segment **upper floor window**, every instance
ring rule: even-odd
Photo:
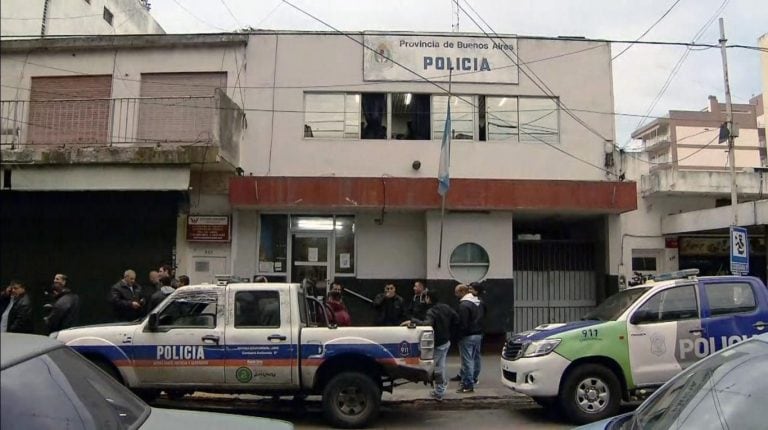
[[[361,94],[329,93],[307,93],[305,97],[305,114],[304,137],[317,138],[360,138],[360,121],[361,113],[360,106]]]
[[[450,114],[452,139],[463,140],[475,140],[475,107],[474,96],[464,95],[451,96],[451,116]],[[440,95],[433,95],[432,100],[433,124],[433,137],[437,140],[442,140],[444,132],[448,106],[448,96]]]
[[[519,128],[520,132],[519,137],[520,142],[527,142],[536,143],[543,142],[553,144],[559,143],[559,118],[557,104],[555,100],[550,98],[537,98],[521,97],[519,100]]]
[[[485,118],[481,119],[481,123],[480,140],[508,140],[519,141],[518,97],[484,97],[482,101],[486,108],[481,112],[485,113]]]
[[[304,138],[421,140],[442,140],[445,130],[449,96],[443,94],[389,93],[305,93],[305,109]],[[559,142],[559,112],[557,100],[551,98],[507,96],[478,96],[465,94],[451,96],[451,135],[454,140],[505,141],[555,144]]]
[[[390,94],[392,110],[391,119],[390,138],[400,140],[429,140],[431,135],[430,94],[403,93]]]

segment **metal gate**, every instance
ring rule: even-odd
[[[595,244],[591,242],[553,241],[517,241],[513,243],[514,279],[514,331],[519,332],[531,329],[541,324],[555,322],[564,322],[579,319],[596,305],[596,271]]]

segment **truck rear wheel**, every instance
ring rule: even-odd
[[[323,410],[327,420],[334,426],[342,428],[357,428],[365,426],[378,415],[381,401],[381,392],[378,385],[368,376],[359,372],[343,372],[332,377],[323,390]]]
[[[584,364],[575,368],[568,373],[559,396],[559,402],[569,419],[580,424],[584,424],[604,419],[616,415],[619,410],[621,399],[621,386],[617,377],[610,369],[598,364]]]

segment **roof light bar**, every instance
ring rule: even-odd
[[[686,269],[672,272],[664,273],[654,276],[653,279],[654,282],[664,281],[678,279],[683,279],[697,276],[700,272],[699,269],[694,268],[692,269]]]

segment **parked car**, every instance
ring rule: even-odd
[[[333,313],[316,299],[309,296],[301,285],[282,283],[223,283],[219,285],[186,286],[178,289],[141,321],[74,328],[52,334],[141,395],[151,397],[160,390],[183,395],[183,391],[203,391],[273,395],[321,395],[325,416],[331,424],[340,427],[361,427],[374,420],[378,413],[383,391],[393,391],[397,381],[430,382],[433,369],[434,333],[432,327],[340,327],[333,323]]]
[[[693,269],[658,276],[642,285],[629,288],[612,296],[580,321],[557,324],[546,324],[510,337],[502,351],[501,363],[502,383],[510,389],[528,395],[544,406],[558,405],[572,421],[582,424],[596,421],[617,415],[622,400],[646,397],[677,374],[702,358],[723,348],[768,330],[768,289],[759,278],[735,276],[697,277],[698,271]]]
[[[671,429],[688,430],[755,429],[766,428],[768,396],[764,381],[768,381],[768,334],[763,334],[717,352],[685,370],[669,381],[651,396],[633,412],[580,427],[576,430],[664,430]]]
[[[294,428],[291,423],[272,419],[213,413],[153,408],[80,355],[58,341],[41,336],[23,334],[1,333],[0,338],[0,415],[2,430],[68,429],[72,430],[147,429],[171,430],[178,429],[186,430],[220,428],[231,430],[241,429],[290,430]]]

